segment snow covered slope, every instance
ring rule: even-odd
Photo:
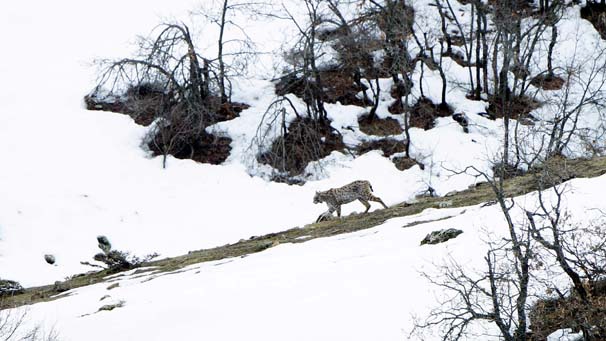
[[[394,340],[419,339],[417,334],[412,334],[415,317],[423,319],[445,294],[441,289],[431,286],[421,273],[440,276],[436,267],[452,259],[470,269],[483,269],[487,237],[495,240],[506,236],[506,225],[498,206],[430,209],[417,215],[393,219],[378,227],[349,234],[314,240],[300,244],[285,244],[245,257],[193,265],[172,273],[126,274],[112,277],[108,282],[69,291],[69,297],[27,308],[30,321],[44,321],[44,328],[55,328],[64,340],[130,340],[192,340],[196,339],[229,340],[249,339],[256,340]],[[598,178],[572,180],[566,184],[569,192],[565,205],[567,210],[586,213],[577,222],[588,222],[597,215],[595,208],[606,210],[606,202],[597,200],[596,188],[606,187],[606,175]],[[454,227],[465,231],[459,237],[443,244],[419,246],[420,242],[429,231]],[[488,325],[477,325],[473,328],[478,340],[497,340]],[[515,200],[522,207],[530,209],[536,202],[535,195],[531,194]],[[123,307],[109,311],[97,311],[103,306],[122,302]],[[519,208],[514,214],[514,219],[522,219],[523,211]],[[412,222],[426,222],[408,227],[402,228]],[[429,333],[425,340],[437,339]]]
[[[94,84],[95,69],[91,63],[95,58],[128,56],[135,36],[147,32],[162,20],[195,21],[188,12],[199,7],[197,1],[107,1],[91,3],[61,0],[5,3],[0,6],[0,24],[5,50],[0,59],[0,278],[17,280],[25,286],[48,284],[91,268],[79,263],[88,260],[97,252],[96,235],[107,235],[115,248],[139,255],[157,252],[164,258],[310,223],[326,208],[312,203],[314,191],[340,186],[357,179],[370,180],[376,193],[390,206],[411,199],[430,185],[441,195],[468,187],[478,179],[449,172],[471,165],[487,171],[499,145],[503,122],[472,115],[469,135],[452,118],[440,118],[433,130],[411,129],[413,156],[427,166],[401,172],[377,151],[355,158],[335,152],[328,157],[313,180],[300,187],[268,182],[255,174],[264,174],[248,148],[262,114],[273,97],[273,54],[261,58],[252,76],[235,80],[234,99],[252,105],[236,119],[215,126],[234,139],[232,155],[224,165],[214,166],[170,158],[167,170],[139,146],[146,130],[122,114],[85,111],[81,98]],[[30,322],[56,328],[63,340],[227,340],[242,339],[289,340],[332,339],[369,340],[402,340],[410,337],[413,313],[422,316],[441,296],[419,275],[450,256],[470,267],[481,264],[487,234],[499,236],[504,232],[502,219],[496,207],[474,207],[426,211],[417,216],[394,219],[370,230],[292,245],[282,245],[248,257],[195,265],[171,274],[130,275],[113,279],[121,285],[109,291],[107,283],[76,289],[69,297],[28,307]],[[563,68],[573,50],[587,60],[596,46],[604,45],[593,28],[578,18],[578,7],[570,8],[561,24],[562,40],[578,36],[586,38],[586,44],[562,45],[555,63]],[[606,208],[600,192],[606,185],[606,177],[570,181],[569,208],[585,219],[592,218],[589,208]],[[352,106],[329,105],[329,116],[348,142],[373,138],[346,130],[366,111]],[[272,52],[290,35],[284,23],[249,23],[259,43]],[[475,114],[485,110],[486,102],[466,100],[462,89],[452,86],[447,100],[456,110]],[[451,227],[462,229],[465,233],[447,244],[419,247],[420,240],[430,231]],[[457,63],[444,59],[451,83],[464,83],[465,72]],[[425,69],[426,96],[438,98],[438,75]],[[457,217],[402,229],[407,222],[436,219],[451,215]],[[420,1],[418,16],[429,25],[433,19]],[[387,118],[388,93],[379,106],[378,116]],[[54,254],[58,260],[54,267],[44,263],[43,254]],[[124,307],[98,312],[101,306],[124,301]],[[343,215],[363,209],[356,202],[343,208]],[[581,126],[594,126],[599,117],[590,116]],[[548,107],[536,111],[538,117],[550,118]],[[555,92],[541,95],[556,98],[562,94]],[[289,6],[296,7],[298,0],[288,0]]]

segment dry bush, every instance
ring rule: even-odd
[[[530,340],[546,340],[548,336],[556,330],[570,328],[576,332],[584,330],[590,334],[593,340],[606,340],[606,293],[594,291],[586,304],[575,295],[563,298],[544,299],[537,301],[531,309],[529,314],[531,335]]]

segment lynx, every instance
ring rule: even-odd
[[[368,201],[373,201],[381,203],[384,208],[388,208],[380,198],[375,196],[372,194],[373,190],[371,185],[368,181],[362,180],[358,180],[339,188],[330,189],[322,192],[316,192],[313,200],[314,204],[325,202],[328,206],[328,211],[320,215],[316,221],[317,222],[331,215],[336,210],[338,218],[341,216],[341,205],[348,203],[358,199],[366,208],[365,213],[370,209],[370,205]]]

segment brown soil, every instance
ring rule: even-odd
[[[533,99],[526,96],[521,97],[515,97],[510,99],[510,118],[515,119],[527,117],[530,112],[540,107],[541,103]],[[489,106],[487,109],[488,114],[494,119],[497,118],[503,118],[504,116],[503,104],[500,97],[493,96],[489,98]]]
[[[433,128],[435,124],[434,121],[437,117],[448,117],[453,114],[453,110],[447,105],[437,105],[432,102],[427,98],[420,98],[417,102],[412,108],[410,119],[410,126],[420,128],[427,130]]]
[[[372,150],[380,150],[383,152],[384,156],[388,157],[394,154],[407,151],[404,142],[389,138],[384,139],[373,141],[367,141],[357,146],[356,150],[359,155],[366,153]]]
[[[110,101],[87,95],[84,99],[87,109],[92,110],[102,110],[125,114],[133,118],[136,123],[147,127],[166,110],[174,113],[178,112],[178,107],[164,108],[169,101],[163,91],[155,90],[153,86],[143,84],[129,88],[119,100]],[[200,135],[192,134],[182,136],[171,149],[170,154],[179,159],[191,159],[200,163],[220,164],[226,160],[231,150],[231,137],[220,137],[204,132]],[[220,104],[220,98],[214,97],[211,100],[211,106],[218,109],[210,115],[208,125],[237,118],[243,110],[250,108],[246,103],[231,102]],[[163,155],[161,146],[163,140],[157,134],[148,145],[154,156]],[[171,120],[178,119],[183,116],[176,114]],[[170,136],[171,132],[164,130],[165,136]]]
[[[359,126],[360,130],[366,134],[371,135],[384,136],[401,134],[403,130],[399,122],[392,118],[387,118],[383,119],[373,116],[366,115],[361,117],[358,121]]]
[[[87,110],[104,111],[108,111],[125,114],[133,118],[136,123],[143,126],[148,126],[152,123],[159,113],[157,108],[162,107],[163,99],[161,95],[153,95],[141,100],[129,100],[123,101],[119,100],[113,101],[108,101],[100,100],[92,96],[86,95],[84,99]]]
[[[171,155],[179,159],[189,159],[203,163],[215,164],[217,165],[223,163],[230,155],[232,138],[226,137],[220,137],[204,132],[202,135],[195,139],[184,141],[175,146]],[[150,142],[147,147],[152,151],[152,155],[157,156],[163,155],[162,151],[157,146],[161,144],[161,141],[158,135],[155,138],[156,142]]]
[[[422,170],[424,169],[424,165],[411,158],[402,156],[400,157],[394,157],[392,161],[398,170],[403,171],[413,167],[413,166],[418,165]]]

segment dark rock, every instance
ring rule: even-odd
[[[109,253],[111,249],[111,244],[106,236],[100,235],[101,236],[97,236],[98,246],[105,254]]]
[[[430,244],[436,244],[445,242],[453,238],[455,238],[464,231],[450,228],[445,230],[434,231],[430,233],[421,241],[421,245]]]
[[[45,253],[44,258],[47,263],[52,265],[55,264],[56,260],[54,256],[50,254],[46,254]]]
[[[477,115],[493,120],[495,119],[495,116],[487,112],[480,112],[478,113],[477,114]]]
[[[467,133],[469,132],[468,128],[469,122],[467,116],[463,113],[454,113],[452,116],[453,120],[454,120],[460,124],[463,129],[464,132]]]
[[[59,281],[56,281],[53,286],[53,290],[56,292],[60,292],[58,293],[64,292],[71,289],[71,288],[68,283]]]

